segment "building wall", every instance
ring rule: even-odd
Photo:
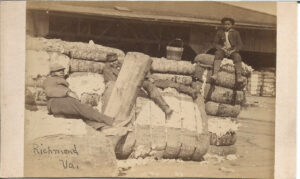
[[[206,53],[209,49],[213,48],[213,46],[212,44],[216,30],[214,27],[211,27],[201,26],[199,27],[192,27],[191,30],[190,36],[190,40],[189,44],[194,51],[198,54],[202,53]]]
[[[249,29],[241,29],[240,31],[239,29],[244,45],[243,50],[246,51],[260,52],[269,53],[276,53],[276,31],[274,30],[267,30]]]
[[[27,11],[26,16],[26,32],[28,35],[35,36],[46,36],[49,32],[49,15],[44,11]]]

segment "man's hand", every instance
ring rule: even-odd
[[[225,47],[221,48],[221,50],[222,50],[226,53],[228,53],[230,49],[229,49]]]
[[[70,91],[67,92],[67,96],[74,98],[78,100],[79,100],[79,98],[76,93],[70,90]]]
[[[235,49],[231,49],[231,48],[228,49],[224,47],[222,49],[224,52],[226,56],[231,56],[236,50]]]
[[[223,50],[226,56],[230,56],[230,50],[224,47],[220,50]]]
[[[233,50],[229,50],[228,53],[230,55],[231,55],[235,52],[234,48]]]

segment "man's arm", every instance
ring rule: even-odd
[[[234,48],[234,50],[233,48],[234,52],[239,52],[243,45],[240,35],[241,34],[237,31],[236,30],[235,36],[237,43]]]
[[[77,94],[69,89],[68,93],[67,91],[67,96],[74,98],[78,100],[80,100]]]
[[[69,84],[68,83],[65,79],[55,78],[49,77],[51,78],[46,79],[43,85],[47,96],[48,97],[52,98],[57,97],[64,97],[69,96],[78,99],[78,96],[68,88]]]
[[[219,44],[220,39],[221,41],[220,31],[218,31],[215,36],[213,43],[213,46],[217,49],[222,49],[222,45]]]
[[[45,86],[45,90],[47,97],[66,97],[68,92],[69,92],[69,88],[66,87],[61,85],[58,85],[54,86]]]

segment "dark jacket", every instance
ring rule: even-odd
[[[53,77],[49,77],[44,81],[43,86],[45,90],[48,99],[47,106],[48,110],[51,114],[51,108],[53,100],[57,99],[55,98],[60,98],[67,97],[67,93],[70,89],[69,88],[69,84],[65,79],[60,77],[55,76]]]
[[[228,38],[231,45],[231,48],[238,52],[242,47],[243,45],[239,32],[234,29],[230,29],[229,31]],[[217,32],[217,33],[214,40],[214,47],[218,49],[222,48],[223,47],[226,40],[225,33],[226,32],[222,29],[218,31]]]
[[[69,84],[64,78],[58,77],[54,76],[56,77],[49,77],[45,80],[43,85],[47,96],[49,98],[66,97],[69,90]]]

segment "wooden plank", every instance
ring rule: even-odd
[[[116,82],[112,91],[112,93],[108,101],[104,114],[113,117],[117,120],[121,120],[122,121],[128,118],[134,104],[136,100],[138,90],[140,89],[145,76],[149,70],[151,65],[151,60],[149,56],[141,53],[135,52],[128,52],[124,59],[124,62],[121,69]]]

